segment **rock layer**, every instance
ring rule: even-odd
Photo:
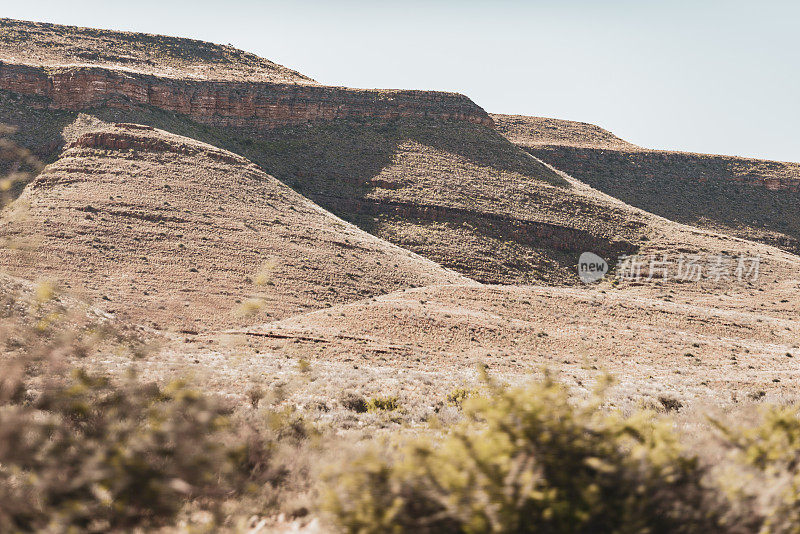
[[[65,67],[45,67],[0,61],[0,89],[20,94],[40,97],[39,106],[50,109],[79,110],[108,106],[115,107],[150,106],[185,115],[203,124],[260,129],[338,119],[390,120],[400,118],[428,118],[465,121],[490,126],[494,123],[486,112],[462,94],[407,90],[371,90],[303,84],[262,82],[213,81],[169,78],[118,69],[85,66]]]

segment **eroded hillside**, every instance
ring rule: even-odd
[[[4,270],[28,278],[50,278],[72,292],[132,320],[161,328],[207,330],[246,322],[250,311],[278,317],[407,287],[466,280],[429,261],[380,240],[329,214],[238,155],[145,126],[120,125],[82,133],[55,162],[47,167],[3,215],[0,230],[6,246],[0,249]]]
[[[466,120],[456,113],[430,114],[425,106],[403,105],[402,116],[383,116],[380,105],[366,102],[371,118],[315,120],[309,124],[259,128],[235,126],[133,102],[120,106],[99,102],[81,110],[52,108],[50,98],[6,90],[0,96],[0,120],[19,125],[16,140],[51,162],[66,143],[94,124],[124,122],[146,124],[188,137],[195,138],[242,155],[326,209],[369,232],[477,280],[495,283],[575,283],[574,265],[580,253],[590,248],[611,258],[635,250],[644,235],[643,224],[637,212],[580,192],[570,182],[479,121]]]
[[[623,141],[612,134],[593,125],[533,117],[493,115],[499,131],[535,156],[580,180],[627,203],[670,219],[774,245],[791,252],[800,252],[800,164],[726,156],[644,149]]]

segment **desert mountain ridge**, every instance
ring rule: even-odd
[[[633,532],[684,508],[660,506],[695,499],[697,486],[681,491],[689,468],[714,477],[723,448],[699,458],[686,455],[673,432],[691,446],[721,437],[708,429],[718,414],[744,420],[769,403],[780,406],[779,424],[798,403],[800,341],[800,234],[798,164],[653,150],[637,146],[596,125],[550,118],[490,114],[461,93],[329,87],[263,58],[228,47],[194,40],[0,19],[0,126],[0,183],[0,397],[3,437],[21,444],[21,454],[0,440],[0,493],[15,505],[0,504],[0,526],[28,524],[59,530],[61,520],[82,531],[169,529],[235,532],[439,532],[426,520],[442,515],[429,504],[463,501],[479,513],[496,499],[518,522],[492,531],[528,531],[532,510],[542,508],[543,529],[571,533],[574,519],[598,508],[602,533],[644,500],[643,522],[635,512]],[[400,478],[381,459],[405,441],[414,444],[406,459],[441,458],[445,486],[455,472],[468,490],[415,497],[422,470],[410,462]],[[322,467],[348,466],[330,488],[340,498],[341,480],[356,480],[354,521],[332,525],[319,505]],[[703,497],[687,524],[706,516],[722,495],[703,477]],[[576,487],[575,497],[517,502],[522,487],[538,496]],[[462,529],[460,513],[446,530],[489,530],[491,513]],[[605,506],[606,494],[631,487],[623,505]],[[456,435],[480,437],[476,447],[448,446]],[[731,534],[761,531],[735,521]],[[469,415],[473,400],[492,411]],[[434,514],[414,523],[417,506]],[[745,494],[739,508],[761,507]],[[470,452],[488,446],[485,463]],[[553,524],[548,516],[557,508],[567,510]],[[574,514],[573,500],[591,503]]]
[[[0,59],[10,63],[52,67],[98,67],[175,78],[193,78],[211,81],[266,81],[280,83],[316,84],[311,78],[261,57],[237,49],[229,45],[221,45],[199,40],[150,34],[98,29],[0,18]]]
[[[2,269],[20,279],[52,279],[63,290],[117,317],[162,335],[165,350],[143,365],[157,378],[189,358],[209,389],[240,397],[249,377],[281,371],[280,361],[303,357],[327,369],[359,369],[375,388],[423,388],[416,383],[398,386],[397,372],[431,373],[426,395],[439,393],[484,360],[512,379],[545,364],[580,382],[604,365],[626,374],[627,401],[657,392],[653,378],[676,385],[686,398],[726,398],[733,389],[758,388],[782,396],[789,384],[774,380],[789,367],[784,355],[795,350],[799,256],[743,237],[772,231],[753,217],[746,199],[761,193],[792,199],[793,191],[755,179],[734,180],[733,162],[642,149],[590,124],[531,117],[490,115],[462,94],[418,91],[384,91],[326,87],[270,63],[208,43],[3,20],[0,47],[0,121],[19,127],[12,138],[48,163],[0,215],[0,234],[7,245],[0,254]],[[649,258],[759,258],[759,280],[704,276],[689,282],[659,276]],[[718,227],[685,216],[698,191],[715,200],[724,190],[740,199],[717,211]],[[577,257],[589,250],[610,261],[610,274],[593,286],[582,285],[577,276]],[[619,257],[639,254],[644,260],[639,281],[616,278]],[[744,354],[761,373],[728,372],[729,354]],[[684,157],[703,167],[705,181],[697,181],[678,164]],[[673,367],[690,352],[693,364],[675,380]],[[688,198],[661,210],[670,190]],[[125,357],[104,355],[103,366],[121,367]],[[726,211],[743,223],[739,230],[721,216]],[[643,181],[647,163],[658,173]],[[630,172],[617,173],[616,159]]]

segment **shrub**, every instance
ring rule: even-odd
[[[0,124],[0,175],[0,208],[20,192],[20,186],[25,184],[43,168],[43,164],[28,150],[17,145],[11,138],[17,131],[16,127],[5,124]]]
[[[161,389],[154,384],[144,385],[131,377],[120,385],[113,385],[108,379],[78,371],[67,384],[48,388],[33,406],[5,405],[0,410],[0,492],[4,500],[0,512],[0,531],[78,528],[84,530],[128,529],[135,526],[164,524],[173,519],[187,499],[196,499],[213,509],[213,504],[241,489],[249,476],[247,447],[230,429],[225,409],[180,382],[174,382]]]
[[[363,413],[367,412],[368,408],[368,404],[366,400],[361,396],[352,392],[348,392],[342,397],[341,402],[342,406],[347,409],[353,411],[357,413]]]
[[[800,408],[793,406],[761,406],[761,423],[755,426],[727,426],[716,420],[712,421],[721,432],[726,444],[733,452],[733,463],[729,468],[733,475],[725,487],[741,512],[742,519],[754,523],[753,530],[772,533],[800,533]]]
[[[665,411],[679,411],[683,407],[683,403],[679,400],[670,396],[662,395],[658,397],[659,402]]]
[[[399,402],[397,396],[389,396],[387,397],[375,397],[370,399],[367,404],[367,412],[388,411],[393,411],[399,409]]]
[[[246,393],[246,396],[252,407],[253,408],[257,408],[261,400],[265,397],[266,393],[261,387],[254,385],[249,388]]]
[[[449,405],[456,406],[462,406],[465,400],[472,396],[476,395],[478,393],[477,390],[471,389],[460,388],[456,388],[447,395],[446,400]]]
[[[704,473],[697,458],[684,454],[668,420],[657,420],[652,412],[639,412],[629,417],[600,410],[603,400],[602,389],[590,401],[574,403],[565,387],[550,379],[526,388],[504,389],[489,383],[489,395],[472,397],[463,402],[467,420],[453,429],[440,443],[425,438],[383,457],[376,450],[356,460],[328,479],[331,488],[323,495],[323,506],[343,530],[350,532],[653,532],[706,532],[717,527],[717,516],[707,504],[701,482]]]

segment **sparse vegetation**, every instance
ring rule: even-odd
[[[456,388],[447,395],[446,400],[448,404],[456,406],[462,406],[465,400],[477,394],[477,390],[473,389],[468,389],[458,387],[460,388]]]
[[[76,372],[66,384],[48,388],[30,405],[6,405],[0,412],[0,459],[4,509],[0,516],[0,529],[5,531],[79,528],[92,531],[128,529],[137,526],[170,524],[187,498],[196,499],[213,510],[222,499],[241,491],[251,475],[247,465],[248,449],[231,431],[226,410],[178,381],[163,387],[141,384],[132,378],[116,386],[104,377]]]
[[[679,400],[673,397],[665,395],[661,395],[658,399],[660,403],[666,411],[678,411],[683,407],[683,403]]]
[[[62,336],[63,315],[52,311],[50,291],[46,300],[40,300],[34,312],[50,321],[33,320],[35,326],[4,329],[15,340],[13,357],[5,353],[0,364],[0,531],[106,532],[176,525],[180,513],[208,514],[205,525],[230,526],[242,515],[271,510],[281,504],[280,494],[293,482],[293,474],[280,457],[282,449],[297,449],[311,433],[301,418],[283,409],[239,414],[230,403],[202,393],[179,379],[163,385],[144,381],[131,372],[121,380],[75,368],[65,380],[62,375],[66,361],[83,357],[99,339],[93,333],[97,327],[90,325],[78,336]],[[265,392],[253,390],[248,397],[254,409]]]
[[[688,450],[671,419],[645,410],[623,415],[606,404],[607,379],[590,398],[573,397],[565,386],[550,377],[525,387],[505,387],[486,378],[482,390],[454,388],[446,399],[463,407],[463,420],[393,447],[374,441],[326,479],[330,486],[319,494],[320,506],[338,529],[349,532],[539,532],[792,532],[799,519],[800,485],[797,472],[800,414],[795,407],[765,407],[761,422],[753,426],[715,422],[706,430],[728,454],[726,462],[714,465],[704,452]],[[0,388],[0,530],[106,531],[171,526],[201,517],[204,528],[233,529],[248,523],[250,515],[270,517],[286,506],[293,517],[306,516],[317,495],[314,466],[293,464],[319,434],[292,405],[265,407],[260,400],[273,394],[253,385],[243,412],[178,380],[161,386],[130,375],[121,380],[80,370],[63,380],[56,360],[70,353],[88,351],[86,342],[59,336],[59,314],[50,309],[58,297],[53,288],[45,284],[33,290],[32,328],[15,330],[16,352],[29,364],[20,366],[20,358],[3,361]],[[341,399],[342,406],[359,414],[400,410],[398,396],[364,397],[352,392]],[[663,395],[659,400],[668,411],[674,400]]]
[[[603,407],[603,386],[590,399],[572,399],[564,386],[547,377],[543,382],[520,388],[505,388],[490,384],[489,394],[465,400],[466,421],[455,425],[442,439],[432,435],[396,447],[374,446],[328,477],[329,489],[323,493],[323,507],[344,532],[637,532],[641,533],[674,532],[795,532],[800,519],[800,476],[798,456],[800,437],[800,411],[795,407],[764,406],[760,423],[727,425],[717,421],[705,432],[729,452],[727,464],[715,465],[707,451],[690,451],[680,444],[683,437],[669,418],[644,410],[625,416]]]
[[[341,404],[348,410],[358,413],[364,413],[368,411],[369,406],[365,398],[352,392],[347,392],[341,400]]]
[[[795,406],[763,405],[761,409],[760,423],[752,426],[726,424],[715,420],[714,425],[721,433],[731,451],[733,466],[728,468],[724,482],[724,488],[735,502],[750,514],[743,514],[742,520],[751,525],[758,525],[759,532],[778,533],[796,533],[800,527],[800,409]]]

